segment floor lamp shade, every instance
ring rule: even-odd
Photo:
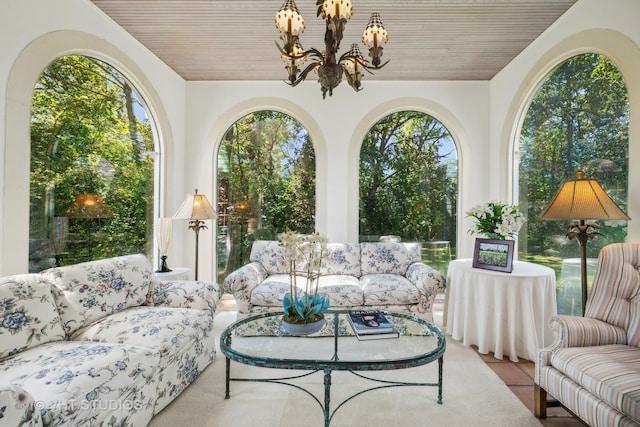
[[[218,217],[216,211],[208,200],[206,196],[202,194],[198,194],[196,189],[194,194],[188,194],[175,215],[174,214],[174,219],[201,220],[215,219]]]
[[[595,179],[582,179],[582,172],[577,172],[577,179],[565,181],[551,203],[538,218],[548,220],[579,220],[579,224],[569,224],[569,231],[566,236],[570,239],[576,238],[581,246],[581,270],[582,314],[585,314],[587,295],[587,264],[586,248],[587,242],[599,234],[596,230],[600,227],[594,224],[587,224],[584,220],[630,220],[629,216],[619,208],[617,204],[613,201]]]
[[[582,179],[582,173],[578,172],[578,179],[565,181],[560,189],[551,203],[540,216],[541,219],[562,219],[567,220],[571,219],[594,220],[602,219],[611,220],[628,220],[630,219],[608,195],[595,179]]]
[[[195,247],[195,279],[198,280],[198,261],[199,231],[203,228],[208,228],[204,224],[204,220],[216,219],[218,217],[216,211],[208,200],[205,195],[199,194],[196,189],[194,194],[188,194],[180,207],[174,217],[174,219],[185,219],[189,220],[189,228],[193,230],[196,234]]]

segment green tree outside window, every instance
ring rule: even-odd
[[[44,71],[35,86],[32,101],[30,193],[30,271],[39,271],[55,262],[69,264],[107,257],[135,253],[152,254],[153,243],[154,145],[151,127],[138,94],[123,75],[104,62],[84,56],[65,56],[51,63]]]

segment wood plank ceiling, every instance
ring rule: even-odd
[[[340,54],[356,41],[367,57],[367,51],[361,43],[361,35],[372,12],[379,12],[389,35],[389,41],[384,49],[383,61],[390,58],[391,62],[374,76],[366,75],[365,80],[413,81],[420,80],[489,80],[571,7],[578,0],[353,0],[353,16],[347,25]],[[284,80],[286,72],[273,41],[280,39],[274,24],[274,17],[284,0],[90,0],[96,6],[187,81],[211,80]],[[306,22],[306,29],[301,38],[302,46],[323,51],[324,21],[316,17],[315,0],[297,0],[297,5]]]

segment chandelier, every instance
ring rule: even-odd
[[[383,25],[379,13],[373,13],[363,34],[362,41],[369,49],[369,55],[372,59],[371,63],[365,59],[356,43],[352,44],[350,49],[339,57],[337,57],[346,24],[352,15],[352,5],[350,0],[317,0],[316,4],[318,7],[317,16],[322,16],[326,23],[325,44],[325,52],[312,48],[305,51],[300,43],[299,38],[305,28],[304,20],[293,0],[286,0],[276,15],[275,22],[284,45],[281,46],[276,42],[289,75],[287,84],[294,86],[305,80],[311,69],[316,71],[324,99],[327,93],[332,96],[333,89],[341,83],[344,74],[348,83],[355,91],[359,91],[364,70],[372,74],[371,70],[376,70],[381,68],[390,61],[381,64],[382,44],[387,42],[388,34]],[[313,61],[301,71],[308,58]]]

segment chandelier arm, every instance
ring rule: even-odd
[[[364,64],[361,59],[360,59],[352,54],[351,55],[351,51],[347,51],[341,55],[338,61],[338,63],[342,63],[344,60],[351,59],[355,61],[360,65],[364,65]],[[366,59],[363,61],[367,62]]]
[[[362,89],[361,88],[359,84],[360,83],[358,79],[348,73],[344,72],[346,77],[348,85],[354,89],[354,91],[358,92]]]
[[[365,69],[370,70],[378,70],[382,68],[390,62],[390,60],[387,60],[387,61],[380,65],[375,66],[365,65],[364,64],[362,65]]]
[[[293,82],[288,82],[293,88],[301,82],[304,81],[308,73],[312,70],[319,65],[319,62],[313,62],[307,66]]]
[[[291,55],[287,53],[283,46],[280,46],[277,41],[273,41],[277,47],[279,52],[284,55],[287,56],[293,60],[296,60],[304,58],[312,55],[317,57],[318,59],[322,59],[323,57],[322,53],[318,50],[314,48],[312,48],[303,52],[302,54],[298,55]]]
[[[310,48],[310,49],[304,52],[304,55],[312,55],[316,57],[320,60],[324,59],[323,58],[323,53],[318,50],[314,48]]]

